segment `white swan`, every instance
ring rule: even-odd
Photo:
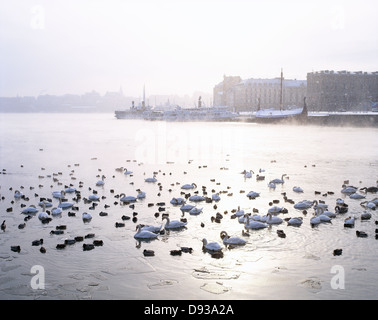
[[[74,193],[76,190],[76,188],[72,187],[67,187],[63,190],[67,193]]]
[[[123,193],[121,194],[120,195],[120,199],[118,199],[122,202],[134,202],[138,199],[136,197],[132,196],[127,196]]]
[[[65,191],[63,190],[59,191],[54,191],[52,192],[52,196],[55,198],[64,198],[65,194]]]
[[[321,213],[331,218],[335,218],[337,215],[336,213],[326,210]]]
[[[14,198],[18,199],[22,197],[23,195],[23,193],[18,190],[15,190],[14,194]]]
[[[151,178],[147,178],[146,177],[145,182],[157,182],[156,175],[152,175],[154,176]]]
[[[344,222],[344,227],[354,227],[355,223],[355,217],[349,217],[345,219]]]
[[[294,203],[294,208],[298,210],[302,210],[310,208],[313,204],[313,201],[305,200],[299,202],[295,204]]]
[[[250,172],[245,172],[244,174],[244,178],[252,178],[252,172],[254,174],[253,170],[248,171]]]
[[[182,206],[181,205],[180,210],[184,212],[189,211],[196,206],[188,204],[187,204],[186,204]]]
[[[216,202],[221,200],[221,199],[218,193],[212,195],[212,200]]]
[[[254,192],[255,191],[250,191],[246,196],[250,198],[255,198],[260,196],[260,193]]]
[[[303,222],[303,218],[301,217],[294,217],[292,218],[291,218],[287,221],[288,225],[296,226],[300,226]]]
[[[270,212],[267,216],[267,219],[265,221],[266,223],[271,224],[281,224],[283,221],[284,220],[276,216],[272,216],[272,215]]]
[[[171,204],[176,205],[184,205],[186,201],[185,199],[181,198],[172,198],[170,202]]]
[[[203,243],[203,248],[207,250],[208,251],[213,252],[217,252],[222,250],[222,248],[220,244],[216,242],[208,242],[207,239],[204,238],[202,241]]]
[[[134,234],[134,238],[140,240],[148,240],[155,239],[159,236],[155,233],[147,230],[142,230],[140,225],[138,225],[137,228],[137,233]]]
[[[37,204],[42,207],[45,206],[46,208],[48,207],[52,207],[53,205],[53,203],[49,201],[45,200],[41,201]]]
[[[137,199],[142,199],[146,198],[146,193],[144,192],[139,190],[138,192]]]
[[[265,223],[259,221],[251,220],[250,221],[249,215],[246,215],[246,218],[247,220],[245,224],[245,228],[250,229],[260,229],[268,227],[269,226]]]
[[[279,213],[285,208],[283,207],[274,206],[268,209],[268,213],[275,214]]]
[[[75,203],[69,202],[62,202],[62,200],[63,199],[59,198],[59,203],[58,207],[61,208],[71,208],[74,204]]]
[[[42,204],[42,209],[43,211],[38,214],[38,219],[41,220],[41,221],[46,219],[50,217],[49,216],[45,210],[46,207],[45,204]]]
[[[222,240],[225,245],[244,245],[246,244],[246,240],[242,239],[238,237],[230,237],[225,230],[220,233],[220,236]]]
[[[294,186],[293,189],[293,191],[298,193],[302,193],[305,191],[300,187]]]
[[[313,225],[318,224],[324,222],[331,222],[331,218],[326,215],[323,214],[324,210],[322,207],[317,207],[315,212],[315,216],[310,219],[310,223]]]
[[[344,186],[342,190],[341,189],[341,193],[347,194],[351,194],[357,192],[358,188],[351,186]]]
[[[271,189],[275,189],[276,188],[276,184],[275,183],[271,181],[270,183],[269,181],[268,187]]]
[[[181,186],[181,189],[187,189],[185,190],[189,189],[192,189],[197,188],[197,185],[194,183],[190,184],[186,184]]]
[[[189,201],[197,202],[204,201],[205,199],[205,197],[198,195],[194,195],[189,197]]]
[[[177,229],[185,227],[187,224],[188,223],[177,220],[169,221],[171,220],[167,217],[165,217],[162,219],[167,221],[164,227],[164,228],[168,230],[171,229]]]
[[[204,208],[199,208],[196,207],[192,208],[189,212],[189,214],[196,215],[201,213],[203,209]]]
[[[235,216],[238,217],[244,216],[245,213],[244,210],[240,209],[240,206],[238,206],[238,210],[235,212]]]
[[[91,221],[92,217],[91,214],[85,212],[83,213],[82,214],[82,219],[84,222],[88,222]]]
[[[100,180],[96,182],[96,186],[103,186],[105,183],[104,178],[105,180],[105,175],[102,175],[101,180]]]
[[[365,211],[362,213],[361,214],[361,220],[369,220],[372,216],[373,215],[369,212]]]
[[[146,226],[141,227],[141,231],[147,231],[155,233],[159,233],[162,229],[163,228],[163,224],[159,226],[148,225],[144,225]]]
[[[88,199],[91,201],[99,201],[100,199],[100,197],[96,194],[93,194],[89,195]]]
[[[318,208],[323,208],[321,209],[326,210],[328,207],[328,205],[323,203],[318,203],[317,199],[316,201],[315,199],[313,202],[314,206],[312,207],[316,210]]]
[[[39,211],[34,205],[30,205],[30,206],[23,209],[22,212],[24,214],[34,214],[38,212]]]
[[[366,196],[358,193],[353,193],[349,195],[349,198],[352,199],[362,199],[366,198]]]
[[[133,172],[126,169],[124,169],[124,173],[125,175],[129,175],[133,173]]]
[[[53,216],[57,216],[62,214],[62,208],[59,208],[55,207],[51,209],[51,213]]]
[[[285,174],[284,173],[281,177],[281,179],[277,178],[270,181],[270,183],[279,184],[284,184],[284,180],[283,177],[287,175]]]

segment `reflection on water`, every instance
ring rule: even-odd
[[[355,200],[340,192],[344,180],[357,187],[375,186],[377,179],[377,128],[341,128],[310,126],[283,126],[242,123],[175,123],[117,120],[108,114],[83,115],[17,114],[3,114],[0,119],[0,158],[1,162],[0,194],[3,198],[0,202],[1,218],[6,221],[6,231],[0,233],[0,297],[18,299],[201,299],[261,299],[376,298],[377,274],[373,271],[378,258],[372,253],[376,250],[375,229],[376,211],[371,211],[373,218],[367,221],[356,220],[355,228],[343,228],[343,221],[347,215],[359,216],[363,210],[360,204],[363,200]],[[38,204],[41,197],[52,198],[53,191],[59,191],[70,185],[80,190],[82,199],[77,202],[76,216],[69,216],[67,209],[48,224],[42,224],[36,216],[27,221],[25,229],[18,229],[25,216],[20,214],[23,205]],[[286,222],[260,230],[248,230],[249,236],[242,235],[243,225],[233,218],[233,211],[239,207],[247,213],[266,214],[273,200],[289,211],[280,218],[302,216],[304,221],[300,227],[288,226]],[[309,222],[314,211],[311,207],[306,214],[294,209],[292,203],[285,202],[283,193],[295,202],[306,200],[323,200],[333,212],[337,198],[342,198],[349,206],[349,212],[313,228]],[[166,231],[155,240],[138,243],[134,238],[137,223],[161,226],[163,213],[168,213],[171,220],[186,218],[188,223],[186,229]],[[198,216],[183,212],[169,201],[174,197],[185,197],[180,185],[195,183],[198,188],[184,192],[202,195],[205,189],[208,197],[217,192],[222,199],[216,203],[191,203],[204,210]],[[229,235],[241,237],[248,242],[245,246],[223,249],[223,257],[217,259],[202,250],[202,238],[221,243],[220,234],[224,229]],[[83,252],[83,243],[92,243],[94,239],[85,239],[61,250],[56,249],[56,244],[93,232],[96,240],[103,240],[104,245]],[[41,265],[45,270],[44,289],[34,290],[31,285],[31,267]],[[345,271],[345,289],[332,289],[331,281],[337,274],[330,272],[335,264]],[[146,198],[136,201],[133,208],[120,202],[116,195],[122,194],[136,196],[138,188],[146,193]],[[96,191],[101,200],[94,209],[83,200]],[[286,175],[284,184],[277,184],[275,189],[268,188],[268,181]],[[32,240],[44,238],[45,255],[39,251],[40,247],[31,245]],[[21,190],[30,200],[13,199],[15,189]],[[169,252],[188,246],[194,250],[174,256]],[[59,225],[68,225],[62,235],[49,234]],[[82,212],[90,212],[93,218],[89,224],[81,220]],[[245,195],[251,191],[259,192],[261,196],[251,200]],[[148,183],[143,180],[155,173],[158,183]],[[356,238],[356,230],[368,232],[368,238]],[[134,171],[131,176],[115,170],[121,167]],[[106,175],[104,187],[95,186],[102,175]],[[244,178],[243,170],[253,170],[252,178]],[[143,249],[154,250],[154,256],[143,256]],[[20,245],[21,253],[15,253],[9,249],[14,245]],[[333,256],[333,249],[342,248],[342,256]],[[223,216],[218,222],[211,222],[218,212]],[[291,189],[299,185],[305,192],[297,193]],[[276,230],[283,230],[287,237],[279,238]],[[373,199],[378,195],[367,193],[366,200]],[[256,174],[265,176],[265,180],[257,181]],[[126,226],[116,228],[115,223],[123,222]],[[70,202],[76,194],[66,194]],[[57,199],[53,198],[54,207],[58,205]],[[108,214],[100,217],[100,211]]]

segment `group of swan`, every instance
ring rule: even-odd
[[[151,226],[147,226],[143,227],[140,225],[137,226],[137,231],[134,235],[134,238],[138,240],[150,240],[155,239],[158,237],[158,233],[164,229],[169,230],[180,229],[186,226],[187,224],[188,223],[177,220],[173,220],[171,221],[167,216],[162,219],[167,221],[166,222],[163,226],[163,224],[159,227]]]

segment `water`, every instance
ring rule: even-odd
[[[362,213],[361,200],[352,200],[340,192],[344,180],[357,187],[375,186],[378,178],[377,169],[378,129],[371,128],[265,125],[246,123],[171,123],[136,120],[117,120],[110,114],[2,114],[0,118],[0,169],[7,170],[0,177],[0,218],[6,221],[6,231],[0,233],[0,299],[376,299],[377,274],[375,268],[377,262],[375,232],[376,211],[372,211],[372,220],[363,222],[358,218],[354,229],[344,229],[343,224],[346,215]],[[172,221],[182,218],[181,210],[168,202],[173,198],[181,196],[180,184],[197,183],[199,195],[205,185],[210,196],[213,188],[222,197],[214,210],[214,203],[198,203],[204,210],[199,216],[184,214],[188,222],[186,230],[167,232],[151,242],[137,243],[133,237],[137,223],[161,225],[161,213],[156,219],[157,203],[163,201]],[[202,238],[220,242],[219,234],[224,229],[228,234],[242,237],[243,225],[231,217],[231,211],[239,206],[247,212],[258,209],[260,214],[266,214],[272,200],[279,200],[278,206],[288,208],[288,214],[279,214],[281,218],[302,216],[304,223],[299,227],[290,227],[286,223],[251,232],[244,247],[223,250],[223,258],[217,259],[202,251]],[[82,197],[88,197],[94,188],[102,198],[95,210],[89,210],[90,204],[79,201],[76,217],[68,217],[67,210],[47,224],[43,224],[34,216],[21,231],[17,227],[23,220],[21,204],[38,204],[40,196],[52,198],[52,192],[61,190],[69,183],[81,191]],[[331,224],[322,224],[312,229],[309,222],[313,209],[306,216],[283,200],[282,192],[295,201],[306,200],[325,200],[332,212],[337,198],[344,198],[350,211],[333,219]],[[83,251],[81,242],[57,251],[56,245],[74,237],[95,232],[95,239],[103,240],[104,245],[91,251]],[[136,196],[138,187],[147,193],[146,199],[136,202],[134,210],[127,205],[115,204],[117,193]],[[123,215],[133,216],[137,212],[138,223],[127,220],[123,228],[114,227]],[[266,186],[271,179],[279,178],[286,173],[285,183],[272,190]],[[192,247],[194,252],[172,257],[169,252],[183,246]],[[31,245],[32,240],[44,238],[45,255],[39,252],[39,248]],[[68,225],[64,235],[50,235],[50,231],[63,224]],[[30,200],[14,200],[13,194],[16,189],[21,190]],[[90,223],[82,223],[81,212],[89,212],[94,217]],[[244,179],[241,171],[252,169],[255,173],[251,179]],[[251,200],[245,196],[250,191],[260,192],[261,197]],[[121,167],[133,171],[133,176],[126,176],[115,169]],[[356,238],[355,230],[367,231],[369,238]],[[155,173],[159,183],[147,183],[143,180]],[[217,211],[224,215],[221,223],[211,222]],[[103,173],[106,177],[104,187],[94,186]],[[155,257],[144,257],[143,249],[155,250]],[[39,274],[42,288],[36,289],[33,282]],[[305,193],[297,194],[291,190],[295,186],[303,187]],[[21,253],[15,253],[9,249],[13,245],[21,245]],[[333,256],[333,249],[343,248],[342,256]],[[41,266],[44,273],[31,272],[32,266]],[[265,181],[255,181],[261,167]],[[277,237],[277,229],[285,230],[286,238]],[[109,216],[98,216],[101,211],[107,212]],[[368,193],[366,200],[378,196]],[[74,195],[66,194],[70,202]],[[335,193],[324,196],[329,190]],[[12,206],[13,212],[5,211]]]

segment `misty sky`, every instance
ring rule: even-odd
[[[286,78],[306,79],[307,72],[323,70],[378,71],[378,21],[377,16],[378,4],[376,0],[345,1],[339,0],[284,0],[100,0],[38,0],[34,1],[18,0],[0,0],[0,96],[4,96],[75,93],[80,94],[93,90],[103,94],[107,91],[118,91],[121,85],[125,95],[140,96],[145,85],[147,94],[191,94],[195,91],[212,92],[214,85],[222,81],[224,75],[238,75],[245,79],[253,77],[269,78],[278,77],[282,66]]]

